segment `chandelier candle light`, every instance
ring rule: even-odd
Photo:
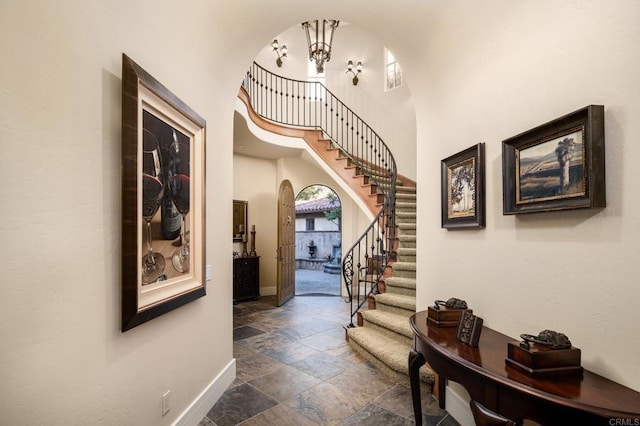
[[[302,27],[306,33],[310,61],[315,61],[317,74],[323,73],[325,63],[330,61],[332,44],[334,33],[339,24],[339,20],[318,20],[303,22]]]

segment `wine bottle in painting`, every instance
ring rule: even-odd
[[[180,233],[182,218],[172,201],[170,192],[165,190],[161,208],[161,227],[163,240],[176,240],[180,235]]]
[[[180,214],[173,203],[171,195],[169,191],[165,191],[161,206],[161,233],[163,239],[172,241],[178,238],[180,234],[182,219]],[[173,136],[167,133],[161,143],[161,147],[163,166],[163,176],[166,187],[170,178],[175,172],[171,167],[171,161],[170,147],[174,142]]]

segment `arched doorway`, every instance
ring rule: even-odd
[[[296,296],[313,295],[327,295],[340,296],[341,284],[342,236],[342,206],[340,198],[335,191],[326,185],[316,184],[305,187],[296,195],[296,218],[295,222],[296,246]]]

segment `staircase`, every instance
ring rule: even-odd
[[[408,356],[413,340],[413,333],[409,325],[408,318],[416,312],[416,187],[404,186],[399,180],[396,189],[396,225],[398,230],[396,252],[397,261],[391,265],[391,272],[384,275],[378,287],[381,292],[370,296],[367,310],[359,312],[358,327],[347,329],[347,337],[349,345],[383,371],[401,383],[408,384]],[[434,380],[433,372],[425,366],[420,369],[421,381],[431,384]]]
[[[408,356],[413,337],[408,318],[416,312],[416,188],[413,182],[397,174],[393,157],[384,143],[374,131],[321,84],[288,79],[274,74],[254,63],[238,96],[246,105],[250,117],[254,123],[266,130],[283,135],[303,138],[319,157],[355,191],[375,216],[374,220],[360,238],[346,253],[343,260],[343,273],[351,306],[351,320],[346,329],[348,343],[358,352],[399,382],[408,384]],[[421,368],[420,375],[423,381],[430,384],[434,382],[434,373],[425,366]],[[352,323],[357,316],[358,328]],[[310,90],[310,84],[317,85]]]

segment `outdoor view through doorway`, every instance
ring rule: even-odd
[[[320,184],[308,186],[299,192],[295,200],[296,276],[295,296],[310,295],[329,295],[340,296],[342,271],[341,266],[342,256],[341,233],[342,217],[341,202],[337,194],[329,187]]]

